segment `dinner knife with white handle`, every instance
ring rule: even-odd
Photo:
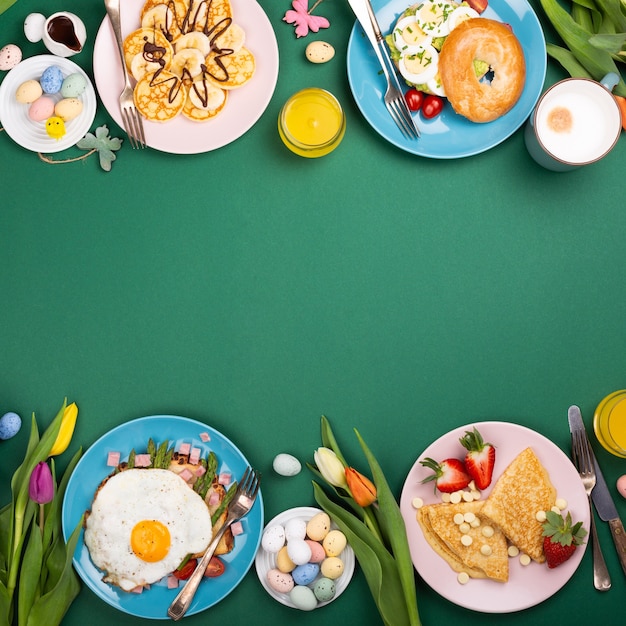
[[[622,569],[626,575],[626,533],[623,525],[609,491],[607,485],[592,448],[590,447],[591,455],[595,466],[596,478],[596,484],[592,492],[592,499],[599,517],[604,521],[608,523]],[[570,424],[570,432],[575,429],[584,431],[586,436],[586,432],[580,411],[577,407],[570,407],[568,414],[568,420]]]

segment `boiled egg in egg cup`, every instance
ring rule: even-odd
[[[322,607],[339,597],[347,587],[354,573],[355,561],[354,552],[337,526],[322,510],[312,507],[296,507],[285,511],[275,517],[265,526],[255,563],[258,578],[269,595],[287,607],[308,611]]]

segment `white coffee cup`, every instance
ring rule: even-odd
[[[622,128],[620,109],[610,90],[618,83],[619,77],[612,72],[598,82],[585,78],[571,78],[562,80],[551,87],[541,96],[525,128],[525,143],[531,157],[540,165],[548,169],[561,172],[568,171],[596,162],[606,156],[618,141]]]

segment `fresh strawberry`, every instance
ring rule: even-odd
[[[477,11],[479,14],[485,11],[488,5],[488,0],[467,0],[468,3],[470,7]]]
[[[582,526],[582,522],[578,522],[572,526],[572,521],[571,514],[568,512],[565,519],[559,514],[553,511],[546,511],[547,520],[543,525],[543,530],[544,542],[543,546],[547,564],[549,568],[554,568],[560,565],[569,559],[575,551],[577,546],[583,544],[583,539],[587,532]]]
[[[468,451],[465,458],[465,465],[467,472],[474,481],[477,488],[481,490],[485,489],[491,484],[496,453],[495,447],[492,444],[484,442],[478,430],[474,427],[473,431],[466,431],[465,435],[459,441]]]
[[[452,458],[446,459],[440,463],[431,458],[426,458],[419,463],[433,470],[434,474],[426,478],[420,482],[425,483],[431,481],[435,481],[435,486],[440,492],[451,493],[463,489],[468,486],[471,479],[465,470],[462,460]]]

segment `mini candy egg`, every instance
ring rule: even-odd
[[[339,578],[343,572],[344,568],[344,563],[340,558],[336,557],[328,557],[322,562],[321,567],[321,572],[323,576],[328,578],[332,580]]]
[[[85,91],[87,82],[82,74],[78,73],[74,73],[67,76],[63,81],[61,88],[61,93],[64,98],[75,98],[80,95]]]
[[[296,585],[291,591],[289,595],[291,601],[297,609],[308,611],[313,610],[317,607],[317,599],[312,591],[308,586]]]
[[[272,553],[276,553],[285,545],[285,532],[283,526],[279,525],[274,525],[267,528],[264,532],[262,538],[262,546],[265,551]]]
[[[306,523],[303,519],[294,518],[285,523],[285,534],[287,542],[295,538],[300,539],[304,539],[306,535]]]
[[[55,103],[49,96],[41,96],[31,104],[28,111],[28,115],[30,119],[37,122],[41,122],[46,120],[54,114],[55,110]]]
[[[336,590],[336,585],[334,581],[325,577],[321,577],[315,584],[313,590],[316,597],[318,601],[323,602],[327,602],[331,600],[335,596]]]
[[[287,543],[287,552],[290,559],[297,565],[301,565],[309,562],[311,555],[311,549],[303,539],[293,539]]]
[[[54,113],[66,122],[76,118],[81,114],[83,107],[82,101],[76,98],[64,98],[58,102],[54,108]]]
[[[18,103],[25,104],[31,104],[41,96],[43,92],[42,88],[39,82],[35,80],[27,80],[17,88],[15,96]]]
[[[315,563],[321,563],[325,559],[327,555],[323,547],[319,542],[308,539],[304,539],[311,549],[311,553],[310,562]]]
[[[327,556],[339,556],[347,544],[346,536],[339,530],[331,530],[324,539],[322,545]]]
[[[16,44],[8,44],[0,49],[0,70],[7,71],[19,64],[22,59],[22,51]]]
[[[313,582],[319,573],[320,569],[320,565],[313,563],[305,563],[296,567],[291,573],[292,578],[297,585],[308,585]]]
[[[307,524],[306,533],[309,538],[315,541],[322,541],[328,533],[330,529],[330,518],[326,512],[320,512],[313,517]]]
[[[283,546],[279,551],[276,556],[276,566],[281,572],[285,573],[289,573],[293,571],[296,567],[296,565],[289,557],[287,549],[287,546]]]
[[[8,412],[0,418],[0,439],[5,440],[9,439],[16,435],[19,431],[22,423],[19,415],[13,412]]]
[[[618,478],[616,486],[618,491],[622,497],[626,498],[626,475],[622,475],[622,476]]]
[[[291,574],[282,572],[276,569],[270,569],[267,573],[267,581],[271,589],[272,589],[278,593],[289,593],[294,587],[295,582]]]
[[[61,69],[57,66],[52,65],[45,69],[40,79],[40,83],[44,93],[51,94],[55,94],[60,91],[64,78]]]
[[[301,470],[301,463],[297,458],[289,454],[281,453],[274,458],[273,465],[274,471],[280,475],[288,477],[297,475]]]
[[[46,17],[40,13],[31,13],[25,18],[24,25],[24,33],[29,42],[35,43],[39,42],[43,36]]]
[[[306,48],[305,53],[307,59],[311,62],[317,64],[325,63],[331,60],[335,55],[335,49],[331,44],[321,41],[311,42]]]

